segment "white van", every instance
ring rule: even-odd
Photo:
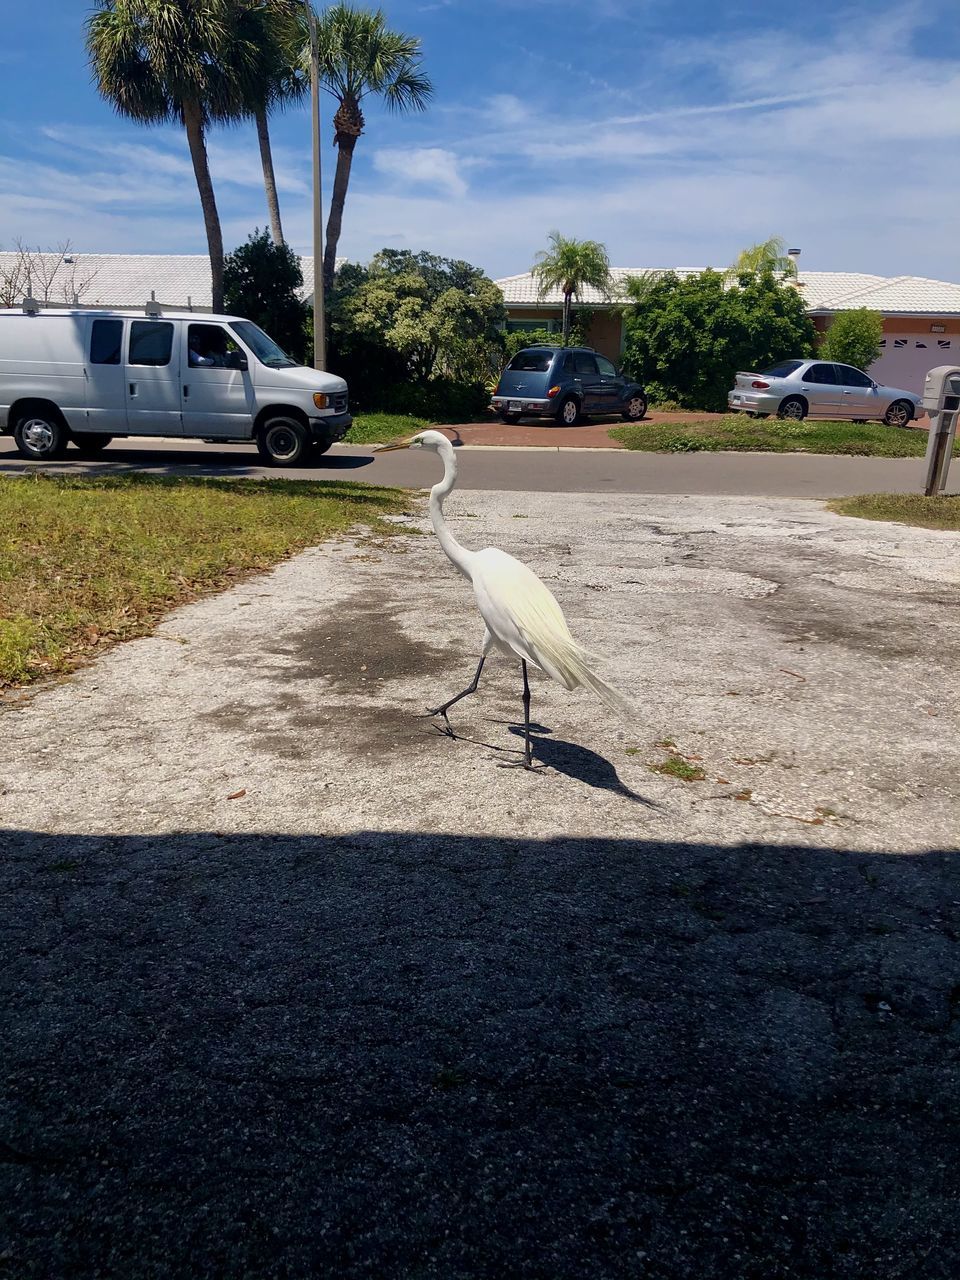
[[[163,314],[150,305],[146,315],[109,311],[56,309],[0,310],[0,434],[12,432],[20,454],[41,462],[62,456],[70,441],[86,454],[98,454],[113,438],[141,436],[197,438],[210,442],[255,442],[262,457],[273,465],[299,465],[342,438],[351,424],[345,380],[295,363],[254,323],[239,317],[190,313]]]

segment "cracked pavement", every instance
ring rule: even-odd
[[[807,501],[473,492],[449,500],[450,523],[468,546],[499,545],[531,563],[559,598],[577,638],[604,656],[603,673],[637,699],[637,724],[535,677],[536,773],[499,767],[518,756],[519,673],[501,658],[488,663],[478,694],[452,709],[453,739],[417,713],[469,682],[482,630],[469,590],[441,556],[415,497],[395,536],[335,542],[170,616],[154,636],[113,650],[63,684],[38,690],[0,710],[3,1100],[0,1104],[0,1276],[581,1277],[955,1277],[960,1259],[955,1163],[960,1036],[958,659],[960,655],[960,536],[842,519]],[[655,770],[702,769],[698,782]]]

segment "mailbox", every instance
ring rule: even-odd
[[[926,471],[925,494],[930,497],[945,488],[960,411],[960,368],[949,366],[940,366],[929,371],[925,379],[923,404],[931,422],[926,457]]]

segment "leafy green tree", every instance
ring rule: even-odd
[[[562,346],[569,345],[572,299],[579,299],[584,286],[594,286],[606,299],[610,294],[611,275],[609,259],[604,245],[596,241],[588,240],[580,241],[564,237],[557,231],[549,235],[550,249],[538,252],[532,273],[538,284],[538,292],[541,299],[552,290],[559,289],[563,296],[563,319]]]
[[[786,241],[781,237],[771,237],[765,241],[749,246],[741,251],[737,259],[728,272],[729,277],[737,277],[743,274],[762,274],[766,272],[795,277],[797,273],[796,261],[786,254]]]
[[[347,341],[354,335],[367,342],[380,341],[402,359],[408,377],[422,381],[439,375],[467,379],[482,375],[489,368],[490,356],[500,353],[505,312],[501,291],[481,270],[461,260],[449,260],[424,252],[384,249],[365,268],[351,265],[340,273],[330,331]]]
[[[389,29],[382,10],[371,11],[340,2],[318,16],[318,43],[320,72],[324,87],[339,103],[334,118],[337,161],[326,232],[323,268],[325,286],[332,288],[344,208],[355,147],[365,125],[361,104],[368,95],[379,97],[391,111],[424,111],[434,90],[420,65],[421,40]],[[309,59],[309,48],[302,56]]]
[[[122,115],[146,124],[179,122],[186,132],[204,217],[211,264],[213,311],[223,310],[223,238],[206,151],[206,134],[211,123],[235,121],[245,113],[244,93],[257,71],[258,47],[250,38],[235,0],[97,0],[97,10],[87,21],[86,44],[99,92]]]
[[[821,344],[818,352],[824,359],[850,365],[865,372],[879,357],[882,349],[880,344],[883,333],[883,318],[881,313],[866,307],[838,313],[832,321]]]
[[[505,314],[501,290],[477,267],[424,252],[384,249],[366,266],[347,263],[338,271],[330,309],[331,367],[347,378],[359,401],[376,408],[436,415],[474,413],[485,405],[484,381],[498,368],[503,349]]]
[[[299,259],[286,244],[273,241],[267,230],[257,228],[249,237],[247,242],[228,256],[225,262],[225,304],[229,313],[252,319],[294,358],[302,360],[305,356],[307,307],[298,294],[304,283]]]
[[[652,401],[674,401],[685,408],[723,412],[736,370],[759,370],[783,358],[799,358],[813,353],[815,331],[800,294],[793,286],[779,281],[771,271],[742,273],[732,285],[721,272],[710,270],[683,278],[671,272],[627,286],[633,300],[625,315],[626,332],[623,366],[644,384]]]

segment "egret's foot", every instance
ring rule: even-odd
[[[496,761],[497,767],[508,768],[522,768],[530,772],[536,773],[545,771],[548,766],[542,763],[539,763],[532,759],[528,760],[524,760],[508,761]]]

